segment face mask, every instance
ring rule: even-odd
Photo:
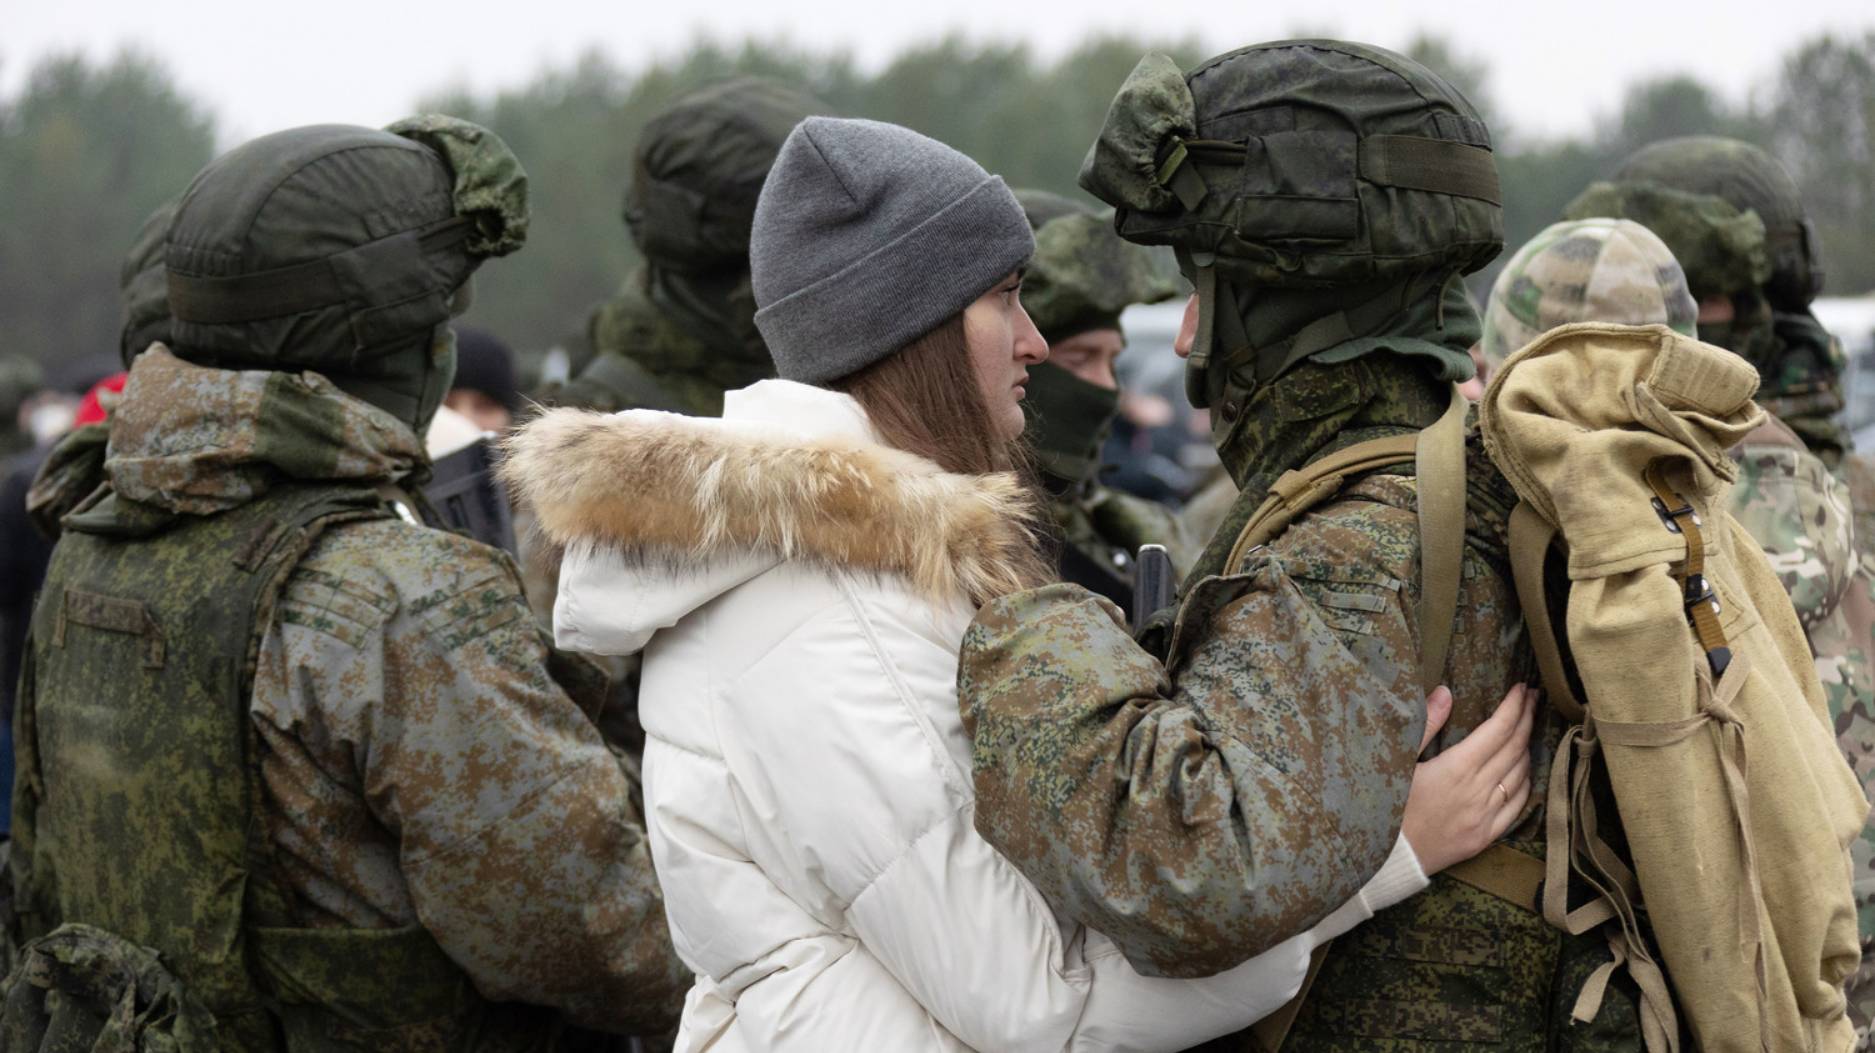
[[[1100,452],[1118,407],[1119,391],[1087,382],[1067,370],[1044,362],[1030,367],[1024,410],[1029,422],[1025,436],[1055,493],[1064,493],[1092,479],[1100,467]]]
[[[335,384],[348,393],[388,412],[407,425],[419,436],[424,435],[452,385],[456,368],[455,334],[447,324],[434,328],[427,337],[415,337],[395,350],[383,353],[369,363],[369,369],[332,377]]]

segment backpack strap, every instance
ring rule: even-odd
[[[1579,724],[1584,718],[1585,710],[1573,690],[1551,618],[1545,578],[1545,561],[1558,530],[1531,505],[1521,500],[1511,514],[1509,522],[1509,547],[1515,585],[1531,644],[1536,654],[1546,696],[1551,706],[1570,722]]]
[[[1445,413],[1432,425],[1422,431],[1356,444],[1277,478],[1264,502],[1248,519],[1224,567],[1231,573],[1252,550],[1271,541],[1307,510],[1339,493],[1352,476],[1410,461],[1415,463],[1417,515],[1421,547],[1421,590],[1417,613],[1422,642],[1419,682],[1426,693],[1440,684],[1455,622],[1464,546],[1466,482],[1464,421],[1470,404],[1453,385]],[[1316,947],[1298,995],[1250,1028],[1243,1048],[1250,1053],[1279,1053],[1331,946],[1331,940]]]
[[[1421,590],[1417,614],[1422,636],[1420,686],[1428,693],[1441,682],[1455,619],[1463,556],[1466,494],[1464,428],[1468,402],[1454,387],[1446,410],[1435,424],[1421,431],[1357,444],[1281,475],[1271,487],[1268,496],[1247,521],[1225,564],[1227,572],[1239,567],[1251,551],[1272,541],[1306,511],[1338,494],[1354,476],[1413,460],[1416,466],[1417,514],[1421,546]]]
[[[1421,591],[1417,614],[1422,636],[1420,683],[1428,693],[1442,681],[1455,622],[1464,548],[1466,501],[1465,435],[1464,422],[1469,403],[1454,388],[1447,410],[1436,423],[1420,434],[1415,449],[1417,510],[1421,544]]]

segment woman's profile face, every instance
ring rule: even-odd
[[[1021,404],[1028,378],[1027,367],[1047,359],[1049,349],[1019,300],[1020,272],[1012,272],[964,310],[964,330],[972,365],[986,405],[1003,441],[1014,440],[1024,431],[1025,420]]]

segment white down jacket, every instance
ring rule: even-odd
[[[640,694],[648,829],[677,951],[698,975],[685,1007],[679,1050],[946,1050],[1177,1049],[1247,1026],[1295,994],[1313,947],[1426,884],[1404,841],[1363,892],[1319,925],[1227,973],[1195,982],[1140,977],[1102,936],[1057,918],[1033,886],[974,832],[970,750],[955,697],[956,654],[973,612],[965,596],[996,588],[1009,574],[1005,556],[1024,541],[1005,512],[1016,493],[1008,478],[960,476],[878,443],[859,405],[847,395],[785,381],[767,381],[728,395],[722,421],[636,411],[609,417],[565,409],[549,413],[514,440],[506,472],[549,537],[567,546],[554,625],[562,646],[609,655],[644,651]]]

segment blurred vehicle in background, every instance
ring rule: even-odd
[[[1103,452],[1110,466],[1101,477],[1106,483],[1141,497],[1178,505],[1207,481],[1219,462],[1209,437],[1208,414],[1191,408],[1184,389],[1184,363],[1172,349],[1186,306],[1182,297],[1163,303],[1128,307],[1121,320],[1128,347],[1115,364],[1122,392],[1119,413]]]

